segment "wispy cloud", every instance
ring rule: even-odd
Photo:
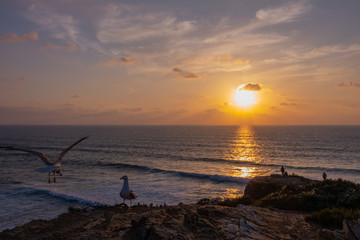
[[[32,4],[28,10],[25,14],[25,16],[32,21],[37,24],[44,30],[50,32],[53,38],[69,41],[73,42],[78,43],[79,34],[80,32],[78,28],[78,23],[72,16],[68,15],[62,15],[40,4]]]
[[[282,59],[287,62],[291,61],[293,62],[295,61],[299,61],[312,59],[329,56],[337,54],[350,54],[359,53],[360,51],[360,45],[358,44],[352,44],[348,45],[341,44],[337,45],[328,45],[310,49],[306,49],[302,48],[289,51],[285,51],[283,52],[287,55],[286,59]]]
[[[105,17],[100,21],[97,36],[100,41],[104,43],[132,43],[132,44],[141,42],[145,40],[148,41],[151,39],[157,41],[171,37],[179,37],[194,30],[195,28],[195,22],[191,21],[181,21],[170,15],[158,12],[148,12],[148,9],[142,9],[138,7],[127,6],[120,4],[116,5],[112,5],[108,6]]]
[[[99,64],[99,65],[104,66],[111,67],[115,66],[119,64],[123,64],[128,65],[138,63],[142,61],[138,58],[134,57],[119,57],[121,58],[116,58],[109,60],[105,61],[101,61]]]
[[[343,87],[356,88],[360,88],[360,83],[356,83],[351,81],[346,81],[348,82],[340,82],[335,85],[338,87]]]
[[[311,5],[306,1],[296,1],[274,7],[261,9],[256,12],[254,17],[249,24],[243,25],[236,25],[232,27],[226,28],[222,31],[210,36],[206,39],[206,43],[217,43],[220,41],[227,44],[228,48],[230,45],[233,51],[235,48],[237,43],[238,48],[242,46],[258,46],[282,42],[288,39],[288,37],[282,36],[275,33],[264,33],[260,32],[261,28],[262,28],[279,24],[292,22],[302,17],[311,10]],[[241,43],[237,40],[241,39]]]
[[[184,71],[181,69],[177,67],[176,67],[172,69],[172,72],[178,76],[182,78],[189,79],[199,79],[200,77],[200,76],[194,73],[186,71]]]
[[[30,82],[30,79],[28,77],[24,76],[18,76],[20,77],[10,78],[0,78],[0,81],[9,82]]]
[[[306,2],[308,1],[293,1],[286,4],[276,7],[264,9],[262,9],[256,12],[256,20],[257,20],[252,27],[259,27],[278,24],[282,23],[291,22],[302,16],[306,13],[311,9],[311,6]]]
[[[64,43],[63,48],[71,49],[74,46],[78,47],[82,50],[92,49],[99,52],[103,54],[108,54],[108,51],[104,50],[97,42],[87,38],[83,37],[83,32],[79,25],[80,25],[79,21],[75,19],[72,15],[68,14],[63,14],[56,11],[50,7],[42,3],[37,3],[31,5],[23,15],[28,19],[39,26],[42,31],[49,32],[51,37],[55,39],[62,40]],[[65,46],[70,43],[75,45]]]
[[[151,8],[138,4],[125,5],[120,3],[104,4],[92,3],[99,8],[97,21],[82,22],[74,15],[68,13],[61,13],[49,7],[44,3],[37,3],[30,6],[25,16],[38,25],[41,29],[50,33],[51,37],[76,45],[76,49],[96,51],[105,55],[112,55],[112,59],[100,62],[101,66],[115,66],[119,64],[127,64],[138,63],[132,59],[125,59],[118,56],[141,56],[142,66],[136,71],[163,71],[175,65],[179,65],[191,72],[221,72],[242,71],[251,67],[249,57],[242,55],[249,47],[266,48],[267,45],[279,43],[288,40],[290,36],[283,36],[274,32],[262,32],[263,27],[294,21],[305,15],[311,8],[307,1],[296,1],[273,7],[261,9],[253,13],[253,18],[245,24],[240,18],[226,19],[220,19],[211,18],[210,22],[201,16],[195,19],[178,13],[171,9],[168,11]],[[63,49],[63,45],[50,43],[43,45],[43,49]],[[84,26],[96,30],[96,39],[90,39],[88,31],[80,27]],[[187,78],[195,78],[190,73]],[[167,56],[172,56],[170,60]]]
[[[76,44],[71,44],[69,43],[61,45],[58,45],[50,43],[44,43],[40,48],[43,50],[53,49],[54,50],[59,50],[72,52],[76,50]]]
[[[248,68],[250,63],[250,61],[237,58],[234,57],[228,53],[224,54],[218,55],[210,55],[199,58],[193,58],[182,61],[184,62],[181,63],[189,68],[194,69],[198,71],[208,72],[221,71],[227,72],[232,71],[240,71]]]
[[[127,113],[138,113],[143,111],[143,109],[139,107],[135,107],[133,108],[125,108],[121,109],[122,112]]]
[[[83,98],[83,96],[79,94],[75,94],[71,96],[71,98],[78,99]]]
[[[6,42],[22,42],[31,41],[35,41],[39,39],[38,34],[37,32],[33,31],[28,34],[24,34],[20,36],[19,36],[15,33],[9,33],[2,35],[1,40],[1,41]]]
[[[279,104],[282,106],[289,107],[299,105],[297,103],[291,102],[283,102]]]

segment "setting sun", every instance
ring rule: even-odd
[[[245,85],[240,85],[235,92],[234,97],[235,104],[240,107],[248,107],[253,105],[257,103],[256,93],[254,91],[244,90],[243,87]]]

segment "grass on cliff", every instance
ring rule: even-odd
[[[281,190],[272,193],[261,199],[254,202],[254,205],[265,207],[272,207],[287,210],[295,210],[309,212],[318,211],[327,208],[340,208],[355,209],[360,206],[360,184],[356,184],[352,182],[339,179],[337,180],[313,181],[305,185],[296,185],[292,184],[284,186]]]
[[[264,189],[269,193],[265,193],[261,187],[268,187],[270,183],[266,183],[263,185],[260,183],[253,184],[251,194],[255,197],[259,197],[254,199],[246,194],[240,197],[214,201],[214,200],[203,201],[202,204],[216,204],[224,206],[236,207],[239,204],[261,206],[259,207],[276,208],[286,210],[293,210],[312,213],[306,220],[318,223],[324,227],[331,228],[341,228],[343,219],[355,219],[360,218],[360,185],[346,180],[339,179],[338,180],[310,181],[304,185],[294,184],[290,184],[280,187],[275,187],[269,192],[269,188]],[[260,193],[253,193],[256,189]],[[259,196],[262,194],[264,197]]]
[[[235,207],[239,204],[247,205],[251,205],[253,203],[253,199],[251,197],[243,195],[243,196],[231,198],[226,198],[221,200],[219,199],[214,199],[204,198],[197,202],[198,205],[217,205],[224,206]]]
[[[344,219],[352,220],[353,219],[359,219],[360,217],[360,209],[355,209],[335,208],[327,208],[322,210],[311,213],[312,214],[305,219],[308,221],[315,222],[319,224],[323,227],[333,229],[341,229],[342,227],[342,223]]]

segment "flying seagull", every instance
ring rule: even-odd
[[[134,192],[135,191],[129,190],[129,186],[128,177],[126,175],[120,178],[124,180],[124,182],[123,186],[120,192],[120,197],[124,199],[123,204],[125,204],[125,199],[126,199],[130,200],[130,204],[131,206],[131,201],[132,199],[136,199],[136,196]]]
[[[52,162],[46,155],[42,153],[37,151],[11,147],[3,147],[4,149],[9,150],[22,151],[34,154],[40,157],[48,166],[45,168],[43,168],[36,171],[40,172],[48,172],[48,182],[50,185],[50,175],[52,171],[54,178],[54,184],[56,181],[56,173],[57,173],[61,176],[62,176],[61,161],[65,154],[70,150],[76,145],[87,138],[89,137],[87,136],[88,137],[84,137],[77,141],[61,152],[56,161]]]

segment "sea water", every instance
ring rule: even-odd
[[[313,179],[321,179],[325,170],[329,178],[335,179],[340,178],[360,183],[360,126],[354,126],[0,126],[0,147],[10,146],[35,150],[45,154],[54,161],[64,149],[82,137],[89,136],[89,138],[80,143],[65,155],[62,162],[63,176],[58,176],[55,183],[48,184],[48,174],[35,171],[46,166],[38,156],[24,152],[0,149],[0,231],[20,225],[34,219],[49,219],[67,211],[68,206],[81,207],[100,205],[114,205],[123,201],[119,195],[123,182],[120,177],[128,175],[130,187],[138,197],[132,204],[161,204],[194,203],[203,198],[223,198],[241,195],[248,181],[256,176],[279,173],[282,165],[289,174],[301,175]]]

